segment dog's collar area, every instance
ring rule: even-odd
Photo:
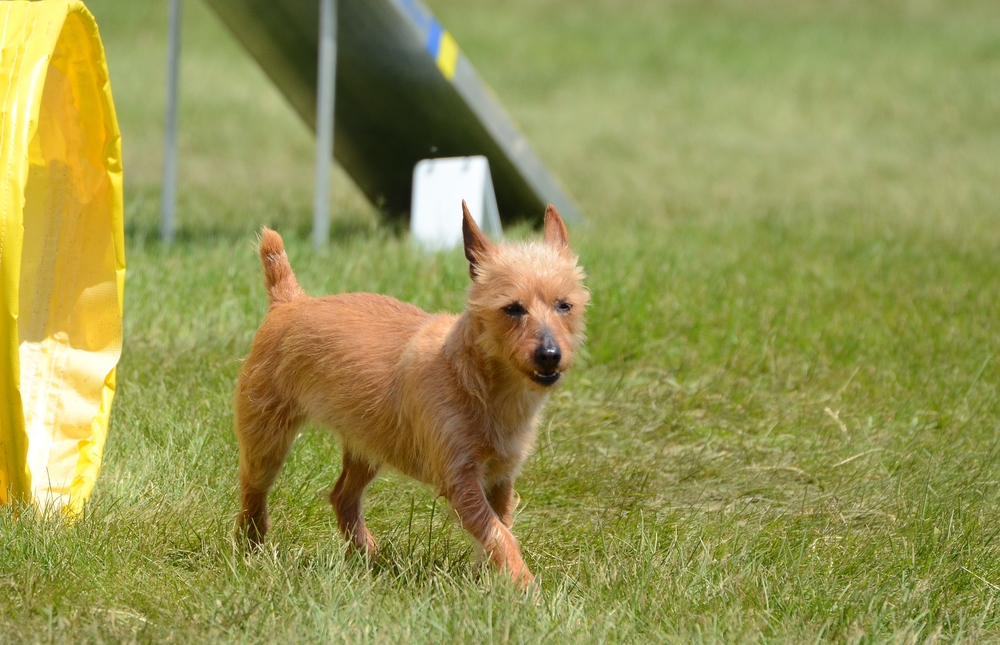
[[[547,386],[555,384],[561,378],[561,372],[557,371],[549,374],[544,374],[536,371],[531,376],[532,380],[542,385]]]

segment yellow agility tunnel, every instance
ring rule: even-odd
[[[79,512],[92,491],[100,467],[115,386],[115,370],[121,352],[123,291],[125,273],[121,145],[103,48],[93,16],[79,0],[0,1],[0,108],[0,332],[0,503],[32,505],[41,512],[59,510],[73,515]]]

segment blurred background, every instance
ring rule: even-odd
[[[439,0],[428,3],[595,225],[711,217],[811,216],[826,221],[877,210],[880,218],[897,226],[932,223],[941,232],[956,234],[966,216],[995,208],[998,74],[995,5],[987,1],[883,0],[765,0],[489,1],[469,3]],[[309,132],[204,3],[185,2],[182,52],[180,214],[183,231],[253,230],[261,220],[303,231],[308,224],[313,142]],[[106,44],[125,147],[129,231],[133,236],[148,237],[155,228],[161,165],[167,6],[165,1],[94,0],[88,4],[97,17]],[[338,173],[333,211],[341,228],[368,225],[375,213]]]

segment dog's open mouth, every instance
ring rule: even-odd
[[[559,379],[561,375],[561,372],[557,371],[550,373],[543,373],[536,371],[531,376],[532,380],[539,384],[547,386],[555,384]]]

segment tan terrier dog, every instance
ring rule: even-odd
[[[542,407],[584,338],[584,311],[590,295],[582,283],[584,274],[568,244],[567,229],[554,206],[545,212],[544,243],[494,244],[479,230],[463,201],[463,237],[472,279],[466,311],[462,315],[430,314],[410,304],[377,294],[352,293],[312,298],[297,283],[277,232],[264,228],[259,249],[271,305],[242,367],[234,404],[240,452],[239,478],[242,495],[239,526],[253,546],[261,544],[269,526],[266,500],[302,422],[309,417],[332,428],[342,439],[343,470],[330,496],[342,533],[355,548],[371,556],[377,547],[363,520],[362,494],[384,464],[438,489],[492,562],[523,586],[532,579],[510,530],[515,504],[513,482],[532,445]]]

